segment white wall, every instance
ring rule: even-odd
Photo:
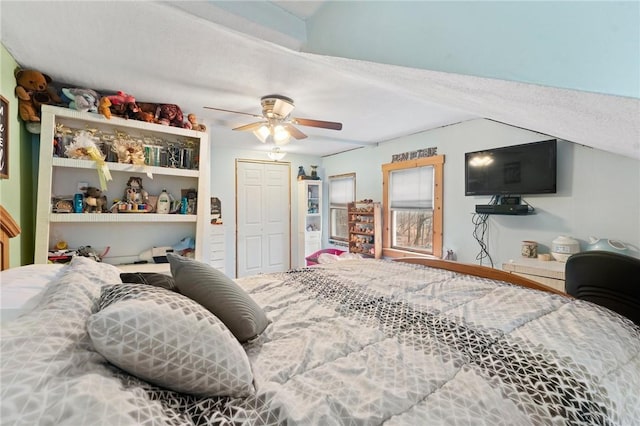
[[[590,235],[620,240],[640,247],[640,161],[564,141],[558,141],[558,190],[557,194],[525,196],[525,200],[536,208],[536,214],[524,216],[491,215],[489,221],[489,251],[496,267],[519,255],[521,240],[538,241],[540,252],[549,251],[552,240],[559,235],[571,235],[584,245]],[[301,164],[310,175],[310,164],[319,164],[318,173],[325,183],[324,190],[327,195],[327,176],[356,172],[356,199],[369,198],[382,201],[382,179],[381,164],[390,162],[393,154],[436,146],[439,154],[445,155],[444,190],[444,249],[454,249],[460,262],[474,263],[480,248],[473,237],[472,213],[476,204],[487,204],[490,197],[468,197],[464,195],[464,152],[549,139],[548,136],[486,120],[478,119],[381,143],[376,147],[364,148],[323,158],[289,153],[283,160],[291,164],[292,206],[297,206],[296,175]],[[266,151],[253,151],[211,147],[211,196],[220,197],[226,238],[226,271],[229,276],[235,276],[236,267],[235,218],[235,159],[267,160]],[[292,230],[292,252],[299,250],[296,236],[297,215],[291,216]],[[210,135],[211,139],[230,137],[229,130],[212,127]],[[324,220],[323,246],[328,247],[328,220]],[[329,217],[325,202],[325,218]],[[292,267],[297,267],[294,257]]]
[[[570,235],[585,243],[591,235],[620,240],[640,247],[640,161],[564,141],[558,141],[558,190],[556,194],[524,196],[525,200],[536,208],[535,214],[523,216],[491,215],[489,221],[489,251],[496,267],[519,255],[521,240],[533,240],[539,243],[540,252],[549,252],[552,240],[559,235]],[[454,249],[460,262],[474,263],[480,248],[473,237],[472,213],[476,204],[487,204],[490,197],[468,197],[464,195],[464,152],[549,139],[548,136],[486,120],[478,119],[381,143],[376,148],[366,148],[324,158],[322,164],[324,176],[356,172],[356,199],[370,198],[382,201],[382,181],[381,164],[391,162],[391,155],[423,148],[437,147],[438,154],[445,154],[444,182],[444,249]],[[324,237],[327,246],[326,233]]]
[[[236,230],[236,159],[269,161],[266,151],[231,149],[211,146],[211,184],[210,191],[211,197],[218,197],[221,201],[223,225],[225,230],[225,268],[227,276],[236,277],[236,240],[235,236]],[[307,174],[311,173],[310,164],[321,164],[321,158],[314,156],[298,155],[290,153],[281,162],[291,163],[291,179],[292,185],[291,200],[292,206],[297,206],[297,175],[299,166],[303,166]],[[215,141],[219,138],[255,137],[249,133],[238,136],[238,132],[232,132],[228,129],[223,129],[209,126],[211,141]],[[297,214],[292,214],[291,219],[292,253],[296,253],[298,249],[297,232]],[[209,246],[205,243],[205,259],[208,257]],[[295,256],[292,255],[292,267],[296,267]],[[262,147],[256,139],[257,147]],[[319,176],[323,177],[320,168]]]

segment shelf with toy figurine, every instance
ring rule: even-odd
[[[381,258],[382,248],[382,229],[381,231],[382,224],[380,203],[369,200],[363,200],[350,203],[348,205],[349,241],[349,252],[363,255],[367,257]]]
[[[374,235],[374,231],[372,229],[367,231],[361,230],[357,230],[351,229],[350,232],[351,234],[364,235]]]
[[[91,246],[112,248],[103,261],[117,265],[137,262],[139,253],[149,247],[168,246],[186,236],[192,237],[195,242],[194,258],[201,261],[205,253],[206,232],[210,219],[209,204],[195,201],[209,199],[209,173],[208,162],[199,163],[199,158],[209,158],[207,133],[133,120],[125,120],[114,117],[109,120],[100,115],[43,105],[40,142],[34,259],[34,263],[47,263],[50,249],[55,247],[57,241],[66,241],[70,247]],[[156,213],[156,201],[164,189],[172,196],[172,205],[178,205],[184,199],[184,190],[197,194],[191,210],[170,209],[170,213]],[[135,162],[120,161],[119,150],[111,162],[107,156],[115,151],[106,147],[118,141],[131,141],[137,143]],[[99,208],[76,208],[76,198],[88,206],[88,187],[99,188],[107,201]],[[143,164],[147,159],[146,146],[170,149],[163,157],[152,155],[148,160],[159,159],[159,165]],[[183,149],[176,167],[170,167],[168,160],[176,147]],[[98,148],[102,154],[90,159],[82,158],[82,146],[93,152]],[[109,174],[96,174],[96,169],[107,165]],[[78,144],[78,135],[81,140],[94,138],[94,144]],[[62,145],[56,146],[60,132],[68,129],[69,133],[63,133]],[[136,186],[131,183],[137,179]]]

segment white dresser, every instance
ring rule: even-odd
[[[223,225],[219,224],[210,224],[209,245],[210,249],[209,254],[209,265],[225,273],[225,229]]]
[[[516,274],[564,292],[565,290],[565,263],[556,261],[546,261],[530,258],[521,257],[502,264],[502,270]]]

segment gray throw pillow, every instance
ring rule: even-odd
[[[269,322],[262,308],[239,286],[231,279],[216,269],[205,263],[167,252],[167,257],[169,261],[172,274],[180,293],[199,303],[220,319],[240,342],[244,342],[257,336],[264,331]]]
[[[145,284],[163,288],[174,291],[178,291],[173,277],[166,274],[159,273],[139,272],[134,272],[132,273],[121,273],[120,277],[123,283],[130,283]]]
[[[199,304],[189,298],[162,288],[137,284],[121,284],[104,287],[98,303],[100,310],[88,318],[87,328],[95,350],[113,364],[133,375],[149,382],[178,392],[207,397],[218,396],[245,397],[254,393],[253,376],[248,358],[242,346],[221,321]]]

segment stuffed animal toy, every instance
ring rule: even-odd
[[[36,70],[29,70],[19,69],[14,72],[17,85],[15,91],[15,93],[18,98],[18,108],[21,119],[26,122],[40,122],[40,112],[42,104],[49,104],[60,103],[61,99],[49,85],[52,81],[51,77]]]
[[[198,124],[196,115],[192,113],[191,113],[187,115],[188,123],[189,125],[190,123],[190,128],[194,130],[203,132],[206,131],[206,126],[202,124]]]
[[[94,212],[100,213],[107,212],[107,199],[105,195],[103,195],[101,190],[95,187],[84,187],[80,189],[85,190],[84,197],[84,211],[89,213]]]
[[[130,177],[127,183],[124,195],[124,199],[128,202],[134,204],[148,203],[149,199],[148,192],[143,188],[142,183],[142,178],[138,177]]]
[[[108,97],[101,97],[98,105],[98,112],[104,116],[105,118],[110,119],[112,115],[110,108],[112,104]]]
[[[126,93],[121,91],[117,91],[116,94],[107,96],[113,106],[117,106],[130,103],[134,103],[136,102],[135,97]]]
[[[136,103],[135,97],[119,90],[116,94],[106,96],[109,100],[111,102],[110,111],[113,115],[124,118],[129,118],[136,119],[136,116],[140,111]]]
[[[112,112],[117,115],[124,118],[129,119],[137,119],[140,113],[140,110],[138,106],[135,102],[130,102],[115,107],[115,111],[112,106]]]
[[[178,105],[174,104],[139,103],[136,103],[142,112],[148,113],[153,115],[156,123],[176,127],[185,128],[186,126],[183,113],[181,109]]]
[[[155,121],[155,119],[154,115],[148,112],[143,111],[139,111],[134,114],[133,118],[137,120],[152,123],[156,122]]]
[[[62,88],[63,101],[67,103],[69,108],[72,109],[84,112],[97,112],[100,98],[97,92],[91,89],[73,88]]]

